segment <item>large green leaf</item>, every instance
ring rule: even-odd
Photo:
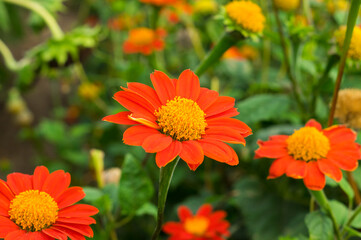
[[[125,156],[125,160],[122,167],[122,175],[119,186],[119,203],[122,210],[122,214],[135,214],[137,210],[150,200],[152,196],[154,191],[153,186],[151,181],[139,163],[132,155],[128,154]]]
[[[288,96],[280,94],[260,94],[248,98],[241,102],[236,105],[240,113],[238,116],[241,120],[248,124],[249,124],[261,121],[270,120],[280,119],[290,108],[290,101]]]
[[[331,219],[324,214],[323,212],[319,211],[315,211],[308,214],[305,219],[306,224],[309,231],[310,238],[308,239],[313,240],[332,240],[334,239],[333,234],[333,228]]]

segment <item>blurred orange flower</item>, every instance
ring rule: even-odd
[[[139,1],[147,4],[151,4],[159,6],[171,5],[179,1],[180,0],[141,0]]]
[[[270,167],[268,179],[273,179],[285,174],[289,177],[303,180],[306,187],[312,190],[322,190],[325,185],[325,174],[336,181],[342,180],[342,173],[341,169],[349,171],[355,170],[358,165],[358,161],[361,157],[360,146],[355,142],[357,134],[345,126],[335,125],[322,130],[321,124],[314,120],[309,120],[305,127],[295,131],[291,136],[283,135],[272,136],[268,141],[257,141],[260,147],[256,151],[256,158],[266,157],[267,158],[277,158]]]
[[[245,45],[243,45],[243,46],[239,48],[235,46],[232,47],[227,50],[223,55],[223,59],[227,59],[242,60],[247,59],[252,60],[257,58],[258,54],[256,50],[256,49],[251,46]]]
[[[235,98],[224,96],[218,96],[218,92],[205,88],[201,88],[198,77],[190,70],[184,70],[178,79],[170,79],[164,72],[156,71],[150,76],[154,89],[141,83],[128,83],[128,88],[121,88],[125,91],[118,91],[113,98],[130,111],[104,117],[103,120],[119,124],[134,125],[126,130],[123,135],[124,144],[142,146],[146,152],[156,153],[156,162],[159,167],[163,167],[173,160],[179,155],[188,165],[191,170],[195,170],[204,160],[204,155],[217,161],[226,163],[230,165],[235,165],[239,163],[238,157],[234,150],[226,143],[241,144],[245,145],[245,137],[252,134],[252,130],[242,121],[230,118],[239,114],[234,106]]]
[[[176,240],[218,240],[223,240],[231,234],[228,229],[230,225],[229,222],[224,219],[226,215],[226,211],[216,211],[212,212],[212,206],[208,204],[202,205],[194,216],[188,207],[182,206],[178,208],[178,215],[180,219],[180,222],[167,222],[163,227],[164,232],[170,235],[169,239]]]
[[[164,49],[165,44],[163,40],[166,34],[165,30],[161,29],[154,30],[149,28],[141,27],[143,28],[138,28],[130,30],[128,39],[124,42],[123,47],[123,51],[128,54],[137,53],[141,53],[145,55],[148,55],[157,50],[158,51]]]
[[[93,237],[93,232],[89,225],[95,223],[94,219],[89,217],[98,213],[98,209],[92,206],[83,204],[74,204],[86,196],[81,187],[69,187],[70,181],[70,174],[60,170],[50,173],[46,167],[42,166],[36,168],[33,175],[29,175],[20,173],[12,173],[7,176],[7,182],[0,179],[0,238],[11,239],[42,239],[46,240],[59,239],[85,239],[84,236],[89,237]]]

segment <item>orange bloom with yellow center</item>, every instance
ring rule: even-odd
[[[180,0],[140,0],[140,2],[148,4],[156,5],[157,6],[161,6],[172,5],[178,2]]]
[[[84,236],[89,237],[93,237],[93,232],[89,225],[95,223],[94,219],[89,217],[98,213],[98,209],[90,205],[74,204],[86,196],[81,187],[69,187],[70,181],[70,174],[60,170],[50,173],[46,167],[41,166],[36,168],[33,175],[29,175],[18,173],[12,173],[7,176],[7,182],[0,179],[0,237],[7,240],[30,239],[52,240],[57,239],[65,240],[69,238],[72,239],[85,239]]]
[[[356,138],[356,133],[344,126],[337,125],[322,129],[321,125],[316,120],[309,120],[305,127],[295,131],[291,136],[281,135],[272,136],[268,141],[257,141],[260,147],[256,151],[256,158],[266,157],[267,158],[277,158],[270,167],[268,179],[277,178],[284,174],[295,179],[303,179],[305,186],[312,190],[322,190],[325,185],[325,175],[326,175],[338,182],[342,179],[342,173],[341,169],[349,171],[355,170],[358,165],[358,161],[361,157],[360,146],[355,142]]]
[[[170,235],[170,239],[175,240],[213,240],[217,239],[219,240],[223,240],[230,235],[228,229],[230,225],[228,221],[224,220],[226,213],[225,211],[212,211],[212,206],[208,204],[203,204],[194,216],[187,207],[183,206],[178,208],[178,215],[180,219],[180,222],[170,222],[166,223],[163,227],[164,232]]]
[[[195,170],[203,161],[205,156],[230,165],[237,165],[239,161],[236,152],[226,143],[241,144],[245,145],[245,137],[252,134],[252,130],[243,122],[232,117],[239,114],[234,106],[235,98],[225,96],[218,96],[218,92],[205,88],[201,88],[198,77],[191,70],[184,70],[178,79],[170,79],[164,72],[156,71],[150,76],[154,89],[141,83],[128,83],[128,88],[121,88],[125,91],[118,91],[113,98],[130,111],[128,111],[105,117],[103,120],[119,124],[134,125],[126,130],[123,135],[124,144],[142,146],[147,153],[156,153],[156,162],[159,167],[163,167],[178,156],[186,162],[191,170]]]
[[[145,27],[133,29],[129,32],[129,38],[124,42],[123,47],[123,51],[128,54],[137,53],[141,53],[145,55],[149,55],[150,54],[154,51],[159,51],[163,49],[164,49],[164,44],[165,46],[163,39],[166,33],[163,29],[159,29],[155,30],[149,28],[143,28]]]

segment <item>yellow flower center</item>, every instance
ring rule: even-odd
[[[172,100],[168,101],[166,105],[161,106],[155,113],[157,120],[158,125],[160,126],[163,133],[171,137],[176,140],[180,141],[197,140],[201,138],[201,135],[205,133],[205,129],[207,125],[205,118],[205,114],[202,110],[197,103],[190,99],[188,99],[177,96]]]
[[[41,230],[47,228],[56,222],[58,215],[58,211],[59,209],[57,204],[54,200],[49,194],[45,192],[41,192],[37,190],[29,190],[23,192],[19,194],[11,201],[9,213],[10,219],[18,225],[21,229],[32,232]]]
[[[135,45],[140,46],[142,46],[150,44],[154,41],[155,37],[155,33],[152,29],[144,28],[136,28],[138,29],[134,29],[130,32],[129,41]]]
[[[209,221],[207,218],[199,216],[194,216],[196,217],[188,218],[185,222],[185,230],[189,233],[193,234],[197,236],[203,236],[206,232],[209,225]]]
[[[300,160],[307,161],[315,160],[326,157],[328,152],[330,149],[330,144],[328,138],[324,134],[313,127],[304,127],[298,130],[297,130],[287,139],[288,149],[288,153],[293,156],[296,160]]]
[[[246,30],[253,32],[258,33],[263,31],[264,27],[265,18],[260,7],[256,4],[250,1],[235,1],[228,3],[225,7],[228,16],[232,19],[238,24],[240,25]]]

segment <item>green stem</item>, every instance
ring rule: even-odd
[[[341,240],[341,235],[338,224],[330,206],[327,198],[323,190],[317,191],[310,190],[311,195],[312,195],[320,206],[330,217],[332,221],[333,225],[337,240]]]
[[[286,71],[287,75],[291,82],[292,90],[293,93],[296,101],[299,107],[302,112],[305,112],[305,109],[303,105],[297,89],[297,82],[295,77],[293,73],[292,72],[289,54],[289,52],[286,41],[284,33],[282,27],[281,21],[280,19],[278,10],[273,1],[272,2],[273,8],[279,34],[282,48],[284,57],[284,62],[286,69]]]
[[[158,207],[157,220],[157,224],[154,232],[152,238],[152,240],[157,240],[161,231],[164,217],[164,212],[167,195],[174,171],[180,158],[179,155],[177,158],[160,169],[159,185],[158,196]]]
[[[28,9],[36,13],[41,16],[48,26],[51,32],[52,32],[53,38],[58,40],[63,38],[64,35],[63,32],[53,16],[40,4],[36,2],[28,0],[0,0],[2,1],[17,5]]]
[[[30,60],[25,58],[21,60],[18,62],[15,60],[10,50],[4,42],[0,39],[0,52],[3,56],[5,63],[7,67],[8,68],[13,71],[16,71],[22,68],[26,65],[30,63]]]
[[[347,222],[345,226],[347,226],[351,225],[353,221],[356,217],[359,213],[360,215],[361,209],[361,203],[355,210],[353,214],[351,216]]]
[[[348,51],[351,40],[354,27],[356,23],[361,2],[361,0],[352,0],[348,17],[346,35],[344,40],[341,58],[336,81],[335,88],[333,94],[330,112],[328,122],[328,126],[331,126],[333,123],[336,106],[337,101],[338,97],[338,94],[342,80],[345,65]]]
[[[206,57],[199,65],[195,71],[195,73],[198,77],[203,74],[206,70],[222,57],[222,56],[228,49],[234,45],[240,40],[244,40],[245,38],[242,34],[236,31],[232,31],[234,32],[227,32],[222,36],[220,40],[217,44],[209,53]]]

